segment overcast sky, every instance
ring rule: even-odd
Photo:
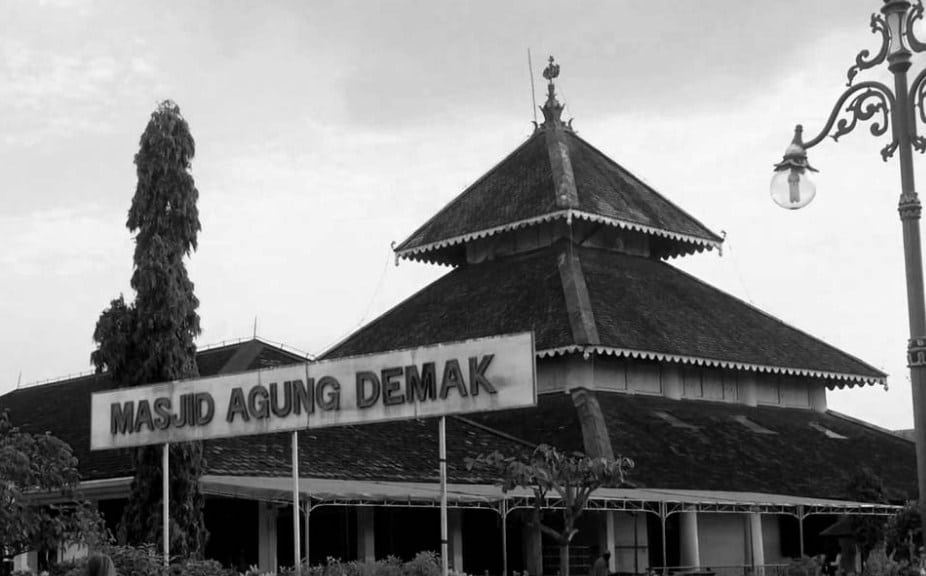
[[[593,2],[506,1],[290,2],[128,2],[0,0],[0,279],[0,391],[90,369],[91,336],[98,315],[120,292],[131,298],[132,240],[124,222],[135,186],[133,158],[149,115],[162,98],[177,101],[198,144],[194,166],[203,230],[189,267],[201,304],[202,346],[251,336],[256,318],[258,335],[316,354],[448,270],[404,261],[396,268],[390,248],[527,138],[533,119],[527,49],[532,48],[538,100],[545,90],[540,72],[549,53],[562,65],[557,89],[580,135],[712,228],[728,234],[722,258],[712,251],[672,263],[889,373],[889,386],[830,392],[830,407],[892,429],[913,426],[905,353],[908,334],[901,234],[896,208],[900,180],[896,161],[882,163],[878,151],[885,143],[861,128],[836,144],[831,141],[810,151],[819,193],[814,203],[798,213],[778,209],[767,196],[771,172],[800,121],[811,137],[825,122],[858,50],[879,48],[868,22],[878,0]],[[884,70],[861,77],[884,80]],[[916,56],[914,74],[926,60]]]

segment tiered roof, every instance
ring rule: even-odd
[[[543,122],[521,146],[429,220],[395,249],[399,257],[449,264],[458,267],[364,327],[326,353],[329,358],[528,330],[534,331],[539,357],[572,353],[616,355],[823,378],[830,387],[885,382],[885,373],[661,261],[665,258],[721,246],[722,238],[576,135],[569,122],[564,124],[553,84],[559,69],[552,61],[544,74],[550,81]],[[512,237],[524,228],[544,225],[562,219],[564,232],[548,234],[550,241],[521,250],[471,261],[467,250],[487,236]],[[624,237],[645,236],[647,249],[635,256],[616,246],[585,247],[589,232],[573,233],[573,224],[584,221],[597,224],[590,229],[611,228]]]
[[[595,342],[582,341],[573,329],[559,261],[565,254],[544,250],[455,269],[362,328],[326,353],[325,358],[349,356],[458,340],[534,330],[537,353],[541,357],[576,352],[586,352],[825,378],[831,387],[884,382],[885,374],[860,360],[769,315],[659,260],[590,248],[568,248],[582,270],[597,338]]]
[[[637,463],[628,476],[629,485],[642,488],[787,494],[808,497],[851,499],[847,489],[853,472],[863,466],[879,472],[891,501],[904,501],[916,493],[914,442],[836,414],[701,401],[678,401],[658,397],[598,391],[597,395],[615,451]],[[437,482],[437,420],[430,419],[307,430],[299,434],[302,477],[378,481]],[[568,450],[584,450],[581,420],[568,394],[541,395],[537,407],[447,418],[448,478],[451,483],[492,483],[496,480],[466,469],[465,459],[494,449],[513,454],[543,442]],[[31,433],[50,432],[70,444],[78,461],[82,481],[132,477],[133,471],[132,449],[89,451],[89,401],[91,393],[111,389],[112,381],[101,375],[16,390],[0,397],[0,410],[10,410],[14,424]],[[205,474],[228,476],[288,476],[291,467],[289,432],[204,441]],[[239,344],[198,357],[201,369],[225,353],[235,354],[245,345]],[[274,362],[298,362],[304,359],[267,346],[262,357],[274,356]],[[768,432],[757,432],[742,424],[743,417]]]
[[[463,245],[477,239],[559,220],[567,221],[582,220],[623,230],[635,231],[650,236],[653,253],[662,258],[720,247],[722,238],[577,135],[570,124],[562,121],[563,105],[557,100],[553,81],[560,72],[552,58],[544,74],[549,80],[547,101],[542,108],[545,120],[528,140],[435,215],[395,249],[398,257],[455,265],[465,263]]]
[[[545,130],[539,129],[523,144],[429,220],[396,248],[396,253],[403,258],[455,265],[464,263],[463,245],[473,240],[557,220],[582,220],[647,234],[659,245],[660,256],[674,256],[721,247],[722,238],[567,128],[561,130],[574,174],[577,202],[573,208],[556,205],[553,173]]]
[[[703,401],[672,400],[663,397],[598,391],[597,395],[615,453],[632,458],[636,464],[628,478],[633,486],[658,489],[754,492],[852,500],[849,488],[853,476],[864,467],[876,472],[884,484],[886,496],[893,502],[902,502],[916,496],[915,443],[895,434],[830,411],[824,414],[804,409],[787,409]],[[569,394],[541,395],[537,408],[477,415],[472,420],[520,438],[553,444],[565,450],[584,450],[581,427]]]

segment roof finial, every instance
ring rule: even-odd
[[[546,128],[554,126],[563,126],[561,115],[564,106],[558,101],[556,97],[554,79],[559,76],[560,66],[554,62],[554,58],[551,54],[548,61],[548,66],[543,70],[543,75],[548,81],[548,93],[546,103],[540,108],[544,115],[544,122],[541,128]]]
[[[554,57],[551,55],[548,60],[549,62],[548,66],[544,69],[543,76],[549,81],[550,91],[552,94],[553,90],[553,79],[557,78],[559,74],[560,66],[554,62]]]

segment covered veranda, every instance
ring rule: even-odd
[[[756,571],[765,566],[762,537],[762,517],[783,515],[795,518],[798,531],[799,555],[805,555],[804,521],[814,516],[857,515],[887,516],[897,512],[901,506],[760,493],[634,488],[602,488],[593,493],[587,508],[602,518],[599,540],[603,549],[617,541],[619,528],[614,513],[650,516],[658,522],[661,565],[650,564],[646,569],[685,570],[710,568],[716,572]],[[300,478],[298,491],[301,499],[300,512],[307,522],[313,512],[325,507],[337,506],[358,508],[358,550],[367,552],[357,557],[372,559],[374,549],[373,542],[363,542],[373,538],[372,515],[362,511],[377,507],[436,508],[440,506],[440,489],[438,483],[312,478]],[[500,517],[501,535],[498,551],[502,558],[502,574],[509,574],[508,516],[514,511],[533,508],[532,491],[520,488],[505,494],[499,486],[488,484],[448,484],[448,506],[457,511],[466,509],[492,511]],[[748,528],[749,565],[723,566],[702,562],[699,546],[699,516],[712,515],[742,515]],[[254,477],[207,475],[202,478],[202,492],[211,496],[261,501],[284,508],[293,504],[293,487],[291,479],[286,477]],[[453,565],[461,570],[463,554],[460,522],[452,520],[450,537]],[[675,515],[679,529],[678,550],[668,551],[667,526]],[[549,496],[543,507],[555,510],[561,503],[557,497]],[[307,555],[311,548],[312,536],[306,529],[304,548]],[[638,572],[641,565],[634,560]],[[673,556],[681,561],[670,562]]]

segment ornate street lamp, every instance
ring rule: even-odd
[[[839,98],[821,132],[811,140],[804,142],[801,125],[796,126],[793,142],[788,146],[782,161],[776,165],[771,185],[771,197],[780,206],[791,209],[802,208],[814,198],[815,188],[809,177],[809,172],[816,171],[807,164],[807,150],[817,145],[829,134],[835,141],[852,131],[860,121],[873,120],[869,131],[875,136],[882,136],[891,128],[892,140],[881,149],[881,156],[885,162],[896,153],[899,158],[901,181],[899,211],[903,229],[910,335],[908,346],[908,362],[911,372],[920,513],[926,527],[926,321],[920,229],[921,204],[915,191],[912,151],[926,152],[926,138],[916,135],[916,114],[926,124],[926,68],[908,84],[907,72],[911,65],[912,52],[926,52],[926,43],[920,42],[913,33],[913,23],[923,18],[922,0],[885,0],[880,13],[871,16],[872,32],[881,35],[881,47],[873,58],[868,50],[861,51],[847,74],[849,87]],[[893,91],[887,86],[877,81],[867,81],[852,85],[858,72],[881,64],[886,60],[894,79]]]

